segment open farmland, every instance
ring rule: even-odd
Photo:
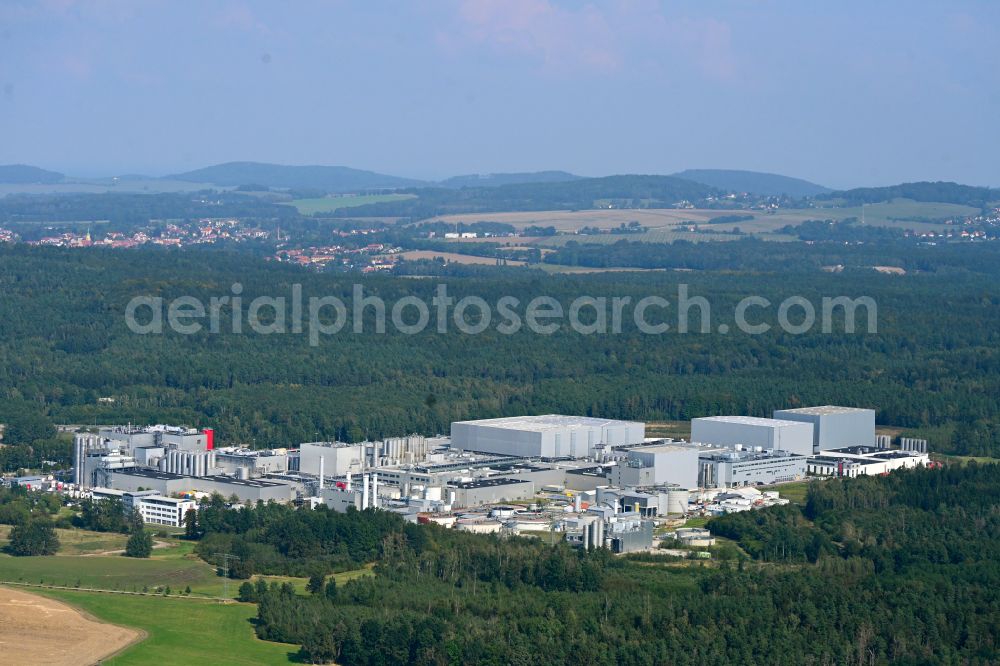
[[[344,208],[356,207],[370,204],[391,202],[414,198],[416,195],[406,194],[386,194],[384,195],[351,195],[292,200],[289,204],[296,207],[300,214],[309,215],[332,212]]]
[[[0,653],[7,664],[30,664],[56,666],[83,666],[99,662],[143,638],[143,631],[97,621],[65,603],[21,590],[0,586]]]
[[[496,222],[508,224],[520,229],[532,226],[546,227],[550,226],[561,232],[574,232],[584,227],[591,227],[609,229],[635,221],[649,229],[671,228],[682,224],[703,223],[712,218],[726,213],[725,211],[684,209],[596,209],[573,211],[543,211],[463,214],[442,216],[429,220],[433,222],[442,222],[450,224],[484,222]]]
[[[969,206],[931,202],[919,202],[903,199],[897,199],[890,202],[864,205],[864,219],[866,225],[914,230],[918,232],[939,231],[949,228],[942,220],[958,219],[977,214],[979,210]],[[842,220],[853,217],[862,220],[862,208],[857,206],[844,208],[824,207],[780,210],[770,214],[756,214],[753,221],[712,225],[720,231],[738,227],[745,232],[758,232],[774,231],[788,225],[795,226],[806,220]]]
[[[569,242],[575,242],[583,244],[612,244],[622,241],[656,243],[669,243],[679,240],[692,242],[729,241],[741,239],[742,235],[712,231],[693,232],[684,230],[658,229],[641,233],[627,234],[612,234],[590,235],[564,234],[542,238],[536,241],[535,246],[553,248],[562,246]]]
[[[769,212],[746,210],[672,209],[603,209],[572,211],[542,211],[451,215],[438,217],[433,220],[450,224],[484,222],[495,222],[509,224],[520,230],[531,226],[554,227],[561,236],[522,238],[516,241],[523,245],[558,246],[570,240],[591,243],[614,243],[622,239],[658,243],[686,240],[694,242],[728,240],[739,237],[731,233],[737,228],[744,234],[756,235],[769,240],[793,240],[792,236],[776,233],[786,226],[796,226],[807,220],[826,219],[839,220],[862,217],[862,207],[818,207],[799,209],[786,209]],[[978,213],[978,209],[962,205],[896,199],[891,202],[866,205],[864,209],[865,223],[869,225],[913,230],[918,232],[941,231],[948,228],[943,220],[958,219]],[[575,237],[571,235],[585,227],[612,229],[635,222],[647,228],[647,232],[637,234]],[[711,219],[731,215],[751,215],[754,219],[707,225]],[[701,231],[693,232],[688,228],[696,225]],[[469,239],[455,239],[450,242],[463,242]]]

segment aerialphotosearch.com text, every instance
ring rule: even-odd
[[[312,346],[336,334],[385,334],[389,329],[408,336],[430,331],[444,334],[454,331],[473,336],[491,329],[508,336],[525,331],[540,335],[551,335],[563,329],[582,335],[604,335],[635,331],[648,335],[705,333],[761,335],[776,328],[788,334],[798,335],[813,332],[877,333],[877,303],[870,297],[823,297],[816,302],[795,294],[777,302],[753,294],[738,301],[725,318],[717,318],[707,297],[692,294],[688,284],[679,284],[673,300],[658,294],[645,296],[580,296],[567,303],[545,295],[527,299],[504,295],[491,303],[480,297],[467,295],[457,299],[449,294],[447,284],[438,284],[429,300],[411,294],[387,303],[382,297],[366,293],[363,284],[354,284],[350,296],[304,296],[301,284],[293,284],[287,295],[262,295],[249,299],[243,296],[243,284],[234,283],[227,294],[202,298],[184,295],[169,300],[159,296],[135,296],[127,305],[125,313],[127,327],[136,334],[162,334],[168,330],[178,334],[305,334]]]

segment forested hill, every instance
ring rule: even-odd
[[[33,184],[42,183],[46,184],[57,183],[63,180],[64,175],[60,173],[26,165],[17,164],[13,165],[0,165],[0,183],[5,184]]]
[[[923,202],[938,202],[982,207],[990,203],[1000,203],[1000,189],[965,185],[952,182],[912,182],[893,186],[860,188],[826,193],[815,197],[819,199],[842,199],[849,205],[859,205],[865,203],[875,203],[902,198]]]
[[[582,177],[563,171],[540,171],[538,172],[480,174],[458,176],[452,177],[438,183],[439,186],[449,188],[476,187],[495,187],[504,185],[528,183],[563,182],[583,179]]]
[[[830,192],[830,189],[802,179],[775,174],[751,171],[714,169],[690,169],[673,174],[673,176],[703,184],[728,192],[747,193],[769,196],[787,195],[791,197],[802,198]]]
[[[360,190],[401,188],[422,185],[421,181],[339,166],[291,166],[251,162],[230,162],[173,175],[167,178],[226,186],[239,186],[253,183],[278,188],[316,189],[332,192],[355,192]]]
[[[494,187],[467,187],[459,189],[431,188],[410,189],[405,191],[418,195],[416,199],[367,205],[337,212],[343,216],[401,216],[421,219],[449,213],[591,209],[597,207],[642,208],[667,208],[684,201],[699,201],[709,196],[721,194],[715,188],[674,177],[649,175],[622,175],[558,182],[540,182],[511,184]]]
[[[881,276],[865,270],[831,274],[812,269],[748,273],[660,272],[551,276],[524,269],[481,270],[474,276],[421,280],[311,272],[222,250],[67,250],[17,245],[0,250],[0,423],[15,413],[41,414],[55,423],[174,422],[216,427],[220,441],[288,446],[317,437],[356,441],[411,432],[444,433],[454,420],[518,414],[562,412],[648,420],[679,419],[727,413],[769,416],[773,409],[813,404],[875,406],[880,423],[920,429],[936,451],[1000,456],[1000,296],[996,281],[952,269],[939,275]],[[440,281],[456,299],[473,294],[495,305],[502,296],[514,296],[522,305],[539,295],[555,297],[565,309],[578,296],[643,298],[654,294],[676,304],[679,282],[711,303],[713,333],[642,335],[626,315],[621,334],[582,335],[564,325],[551,335],[498,333],[499,317],[480,335],[427,331],[413,336],[389,332],[354,334],[351,325],[311,346],[305,334],[235,334],[227,324],[219,333],[136,335],[125,327],[125,306],[134,296],[153,295],[169,299],[189,294],[203,300],[230,295],[233,283],[242,284],[244,304],[261,295],[290,298],[292,284],[301,283],[304,297],[334,295],[350,304],[354,282],[392,304],[407,295],[430,301]],[[795,294],[809,299],[820,314],[822,296],[871,296],[878,304],[878,334],[867,334],[863,317],[856,333],[846,333],[835,323],[832,333],[782,334],[776,323],[777,304]],[[764,335],[714,333],[717,323],[731,323],[737,301],[754,294],[775,304],[752,314],[774,328]],[[971,253],[991,251],[985,244],[966,248]]]

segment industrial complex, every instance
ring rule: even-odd
[[[136,509],[147,523],[179,527],[201,499],[217,493],[234,505],[261,502],[295,503],[339,511],[374,509],[398,512],[414,522],[433,522],[468,531],[508,534],[554,533],[580,548],[606,547],[616,553],[650,549],[663,529],[687,517],[747,510],[784,502],[774,491],[762,492],[758,487],[815,477],[852,477],[929,464],[926,440],[904,439],[896,449],[888,436],[875,436],[875,410],[832,406],[777,410],[771,418],[726,415],[691,419],[691,441],[647,437],[645,423],[566,415],[541,415],[454,422],[448,436],[410,435],[360,443],[306,442],[294,447],[259,450],[233,446],[216,446],[214,431],[161,425],[104,427],[75,434],[73,476],[68,483],[36,476],[10,482],[100,500],[115,498],[129,510]],[[678,530],[667,538],[696,545],[712,538],[698,530]]]

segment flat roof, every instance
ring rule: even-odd
[[[804,425],[809,425],[799,421],[794,421],[761,417],[743,416],[712,416],[692,419],[692,421],[708,421],[739,424],[768,427],[780,427],[793,426],[800,427]]]
[[[822,455],[809,457],[807,462],[814,463],[823,463],[834,464],[842,462],[850,464],[869,465],[884,462],[884,460],[877,460],[869,458],[857,457],[838,457]]]
[[[828,405],[822,406],[806,407],[778,410],[775,412],[785,412],[798,414],[824,416],[825,415],[832,415],[865,412],[873,412],[876,410],[869,408],[862,408]]]
[[[529,483],[527,480],[508,478],[504,478],[492,478],[480,479],[469,482],[449,484],[450,487],[454,487],[460,489],[471,489]]]
[[[473,425],[539,432],[569,427],[601,427],[631,424],[646,425],[642,422],[617,420],[583,416],[574,416],[550,414],[546,415],[509,417],[463,421],[458,421],[451,424]]]
[[[135,469],[121,472],[113,472],[113,476],[133,476],[166,481],[173,480],[188,480],[196,484],[199,480],[206,480],[218,483],[259,488],[272,487],[287,487],[285,483],[260,479],[251,479],[243,480],[232,477],[218,476],[212,476],[196,477],[151,470]]]
[[[628,449],[629,453],[658,453],[687,452],[692,451],[699,452],[704,450],[704,448],[688,444],[672,443],[661,444]]]

